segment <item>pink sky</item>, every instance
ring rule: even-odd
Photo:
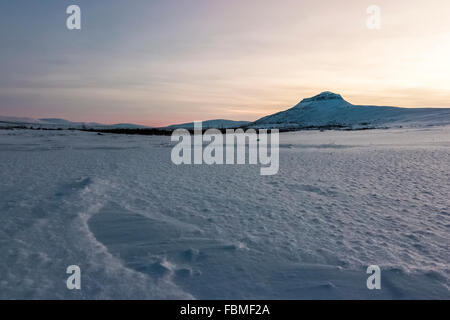
[[[0,63],[4,79],[0,83],[0,116],[57,117],[78,121],[92,121],[106,123],[136,123],[153,126],[220,118],[238,120],[254,120],[271,113],[287,109],[302,99],[327,90],[338,93],[351,103],[408,107],[450,107],[450,0],[386,0],[312,1],[308,0],[188,1],[139,1],[127,6],[117,0],[113,0],[109,8],[85,1],[79,1],[85,18],[84,28],[78,33],[43,25],[21,31],[17,16],[1,23],[0,27],[12,30]],[[381,9],[381,30],[367,29],[367,7],[376,3]],[[55,10],[55,21],[60,21],[59,11]],[[121,24],[112,24],[113,19],[120,19]],[[26,14],[19,7],[16,14]]]

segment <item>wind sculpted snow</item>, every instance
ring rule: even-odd
[[[450,127],[357,131],[298,132],[280,134],[280,173],[269,177],[260,176],[258,166],[175,166],[170,159],[170,137],[132,136],[59,131],[0,130],[0,285],[0,298],[106,299],[111,298],[163,299],[196,298],[272,298],[309,299],[376,298],[413,299],[428,298],[449,299],[449,235]],[[75,264],[82,270],[82,290],[69,291],[66,287],[66,267]],[[380,265],[382,272],[382,290],[368,291],[366,267],[373,264]]]

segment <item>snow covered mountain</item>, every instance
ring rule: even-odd
[[[112,124],[110,125],[92,122],[73,122],[68,120],[57,118],[43,118],[39,119],[19,117],[12,117],[0,116],[0,126],[6,127],[17,126],[21,126],[37,128],[58,129],[58,128],[65,129],[73,128],[78,129],[84,128],[95,129],[140,129],[151,128],[144,126],[135,124],[125,123]],[[213,120],[203,121],[202,124],[203,129],[215,128],[220,129],[235,128],[249,124],[249,121],[238,121],[219,119]],[[171,130],[180,128],[193,129],[195,123],[191,122],[192,123],[187,123],[171,125],[161,129],[169,129]]]
[[[149,127],[134,124],[130,124],[124,123],[108,125],[92,122],[73,122],[68,120],[57,118],[43,118],[39,119],[18,117],[12,117],[0,116],[0,126],[23,126],[36,128],[59,129],[67,129],[72,128],[79,129],[83,128],[100,129],[125,129],[147,128]]]
[[[218,119],[203,121],[202,125],[204,129],[214,128],[221,129],[236,128],[240,127],[259,128],[300,129],[304,128],[343,127],[355,129],[362,128],[405,127],[416,127],[450,125],[450,109],[438,108],[405,108],[381,106],[355,105],[345,101],[341,95],[326,91],[313,97],[304,99],[292,108],[275,114],[266,116],[254,122]],[[115,124],[109,125],[94,123],[72,122],[64,119],[52,118],[34,119],[30,118],[0,117],[0,127],[22,126],[35,128],[66,129],[72,128],[79,129],[83,128],[98,129],[127,129],[150,128],[144,126],[132,124]],[[178,128],[193,129],[194,123],[187,123],[171,125],[161,129],[173,130]]]
[[[428,108],[419,108],[421,109],[375,106],[370,106],[354,105],[343,99],[341,95],[326,91],[313,97],[304,99],[298,104],[290,109],[271,115],[262,118],[252,123],[250,127],[269,128],[294,128],[328,126],[344,126],[353,127],[411,125],[411,126],[430,125],[437,125],[450,124],[450,109]]]
[[[211,120],[203,121],[202,124],[202,128],[205,129],[213,128],[218,129],[222,129],[235,128],[249,124],[251,122],[245,121],[237,121],[221,119],[214,119],[216,120]],[[193,122],[189,123],[171,125],[166,128],[172,129],[176,129],[180,128],[187,129],[193,129],[194,127],[194,123]]]

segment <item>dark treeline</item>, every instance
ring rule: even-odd
[[[93,128],[69,128],[65,129],[59,128],[51,128],[27,126],[12,126],[8,127],[0,127],[0,129],[18,129],[41,130],[65,130],[76,131],[95,132],[101,134],[117,134],[140,135],[170,136],[175,129],[165,128]],[[279,128],[279,132],[288,132],[299,131],[318,130],[322,131],[333,130],[342,130],[346,131],[351,130],[366,130],[375,129],[375,127],[365,126],[354,128],[350,126],[335,124],[331,125],[317,126],[289,127]],[[236,130],[240,129],[245,130],[249,129],[246,125],[238,128],[234,128],[231,130]],[[216,128],[224,135],[228,129],[222,128]],[[186,129],[190,134],[194,134],[194,129]],[[204,133],[209,129],[205,128],[201,132]]]
[[[173,130],[166,129],[150,128],[111,128],[109,129],[80,129],[80,131],[92,132],[103,133],[121,134],[138,135],[171,135]]]
[[[90,132],[105,133],[120,134],[143,135],[171,135],[175,129],[163,128],[120,128],[98,129],[89,129],[85,128],[79,130]],[[323,131],[328,130],[355,130],[372,129],[370,128],[364,128],[354,129],[348,126],[343,125],[333,124],[334,125],[314,126],[293,127],[281,128],[280,127],[279,132],[287,132],[307,130],[319,130]],[[240,129],[245,130],[250,129],[246,126],[236,128],[232,128],[232,130],[236,130]],[[224,135],[228,129],[222,128],[216,128]],[[190,134],[194,134],[194,129],[186,129]],[[208,129],[206,128],[202,130],[202,133],[205,133]],[[257,129],[254,130],[258,131]]]

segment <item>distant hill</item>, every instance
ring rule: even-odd
[[[30,118],[14,117],[10,117],[0,116],[0,121],[3,125],[18,126],[30,126],[38,128],[59,129],[67,129],[72,128],[79,129],[84,128],[95,129],[99,128],[104,129],[127,129],[150,128],[148,127],[134,124],[130,124],[124,123],[108,125],[92,122],[73,122],[65,119],[55,118],[44,118],[38,119]]]
[[[202,124],[202,128],[205,129],[215,128],[216,129],[222,129],[235,128],[239,127],[244,126],[250,123],[249,121],[237,121],[221,119],[214,119],[216,120],[211,120],[203,121]],[[192,129],[194,128],[194,124],[192,121],[191,123],[177,124],[168,126],[167,128],[172,129],[177,129],[181,128],[186,129]]]

